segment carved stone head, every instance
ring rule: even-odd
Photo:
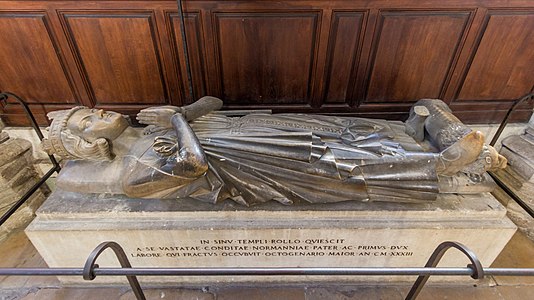
[[[101,110],[79,106],[71,109],[51,112],[47,115],[52,121],[49,131],[49,137],[43,140],[41,146],[48,154],[56,154],[64,158],[71,159],[102,160],[110,160],[114,157],[111,149],[110,142],[117,138],[129,125],[127,120],[120,114],[113,112],[105,112]]]

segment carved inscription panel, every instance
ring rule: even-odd
[[[139,230],[130,228],[92,231],[80,235],[78,231],[61,231],[39,232],[33,231],[29,233],[31,241],[41,253],[46,253],[45,260],[50,267],[75,266],[82,265],[93,248],[101,242],[111,240],[120,244],[124,249],[132,265],[138,267],[177,267],[187,268],[210,267],[216,268],[237,267],[404,267],[423,266],[437,245],[444,241],[453,240],[466,244],[476,253],[483,264],[489,266],[514,232],[515,228],[504,229],[496,228],[483,228],[485,239],[481,236],[479,228],[451,228],[436,230],[436,228],[370,228],[364,225],[357,228],[326,228],[322,229],[292,228],[280,228],[250,229],[236,224],[234,229],[222,229],[215,227],[210,229],[186,230],[175,228],[173,223],[162,220],[157,225],[162,226],[160,230],[147,228]],[[180,282],[205,283],[210,280],[236,282],[251,281],[249,277],[218,277],[214,278],[198,277],[182,277]],[[466,264],[466,258],[462,253],[453,251],[446,255],[440,263],[441,266],[461,266]],[[101,267],[117,266],[117,259],[110,253],[102,255],[98,262]],[[302,277],[286,276],[278,276],[274,278],[254,278],[253,281],[280,281],[287,282],[302,280]],[[177,282],[175,277],[151,277],[145,279],[152,282]],[[99,283],[123,281],[124,278],[101,277]],[[81,278],[66,277],[59,279],[63,282],[80,282]],[[51,238],[61,233],[61,239],[55,239],[58,243],[50,243]],[[366,280],[366,278],[351,277],[346,280]],[[147,226],[142,220],[134,226]],[[314,279],[325,282],[324,276]],[[184,224],[190,222],[186,219],[178,222]],[[400,277],[396,277],[392,280],[407,280]],[[70,242],[73,238],[78,242],[74,245]]]
[[[268,258],[293,257],[297,258],[308,257],[401,257],[409,257],[414,255],[414,251],[410,251],[411,246],[405,245],[390,245],[382,244],[378,245],[357,244],[342,238],[310,238],[302,240],[298,239],[201,239],[192,243],[188,246],[182,245],[150,245],[137,247],[129,253],[129,257],[142,258],[148,257],[159,258],[167,257],[180,259],[190,257],[217,257],[221,258],[230,257],[249,257]]]

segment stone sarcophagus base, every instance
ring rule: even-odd
[[[217,206],[189,200],[151,200],[131,199],[119,196],[94,195],[55,191],[37,213],[37,217],[25,232],[50,267],[82,267],[91,251],[102,241],[116,241],[123,247],[133,267],[422,267],[436,246],[444,241],[459,241],[475,251],[485,268],[492,263],[516,230],[515,225],[505,216],[506,210],[489,194],[440,196],[437,201],[425,204],[369,203],[346,202],[337,204],[297,206],[288,207],[273,203],[253,208],[242,207],[229,202]],[[415,277],[382,277],[362,276],[344,277],[322,276],[214,277],[140,277],[141,284],[150,285],[180,284],[190,286],[223,283],[252,283],[259,282],[282,283],[345,283],[379,281],[413,281]],[[451,250],[438,266],[465,267],[469,262],[459,251]],[[125,277],[98,277],[91,283],[109,285],[126,283]],[[103,253],[97,262],[101,266],[118,266],[116,258],[110,253]],[[61,282],[66,285],[89,284],[80,277],[60,277]]]

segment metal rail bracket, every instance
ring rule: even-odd
[[[442,243],[436,248],[427,262],[425,267],[436,267],[443,256],[450,248],[455,248],[459,250],[468,257],[471,262],[472,263],[466,266],[473,271],[471,277],[474,279],[482,279],[484,276],[484,270],[480,262],[475,253],[470,250],[469,248],[462,244],[457,242],[446,241]],[[416,299],[422,289],[428,280],[431,275],[420,275],[414,284],[405,299]]]
[[[83,278],[86,280],[93,280],[97,277],[94,272],[94,269],[99,267],[99,265],[95,263],[100,254],[108,248],[112,249],[120,264],[122,268],[132,268],[126,254],[123,249],[118,243],[112,241],[108,241],[100,244],[92,251],[87,259],[83,269]],[[142,289],[138,281],[136,276],[132,275],[126,275],[128,281],[137,299],[142,300],[146,299]]]

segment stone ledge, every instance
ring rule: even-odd
[[[473,195],[458,195],[454,194],[442,195],[435,202],[420,203],[355,202],[351,201],[323,205],[315,204],[293,206],[285,206],[274,202],[252,207],[245,207],[229,201],[214,205],[189,199],[163,200],[155,199],[132,199],[121,195],[83,194],[56,190],[36,213],[42,219],[81,219],[97,217],[125,218],[170,218],[197,219],[199,212],[204,217],[211,220],[248,219],[257,221],[257,213],[268,213],[270,219],[315,218],[322,218],[340,220],[366,219],[383,220],[401,219],[454,221],[461,220],[472,220],[475,216],[479,220],[503,219],[507,210],[489,193]]]

